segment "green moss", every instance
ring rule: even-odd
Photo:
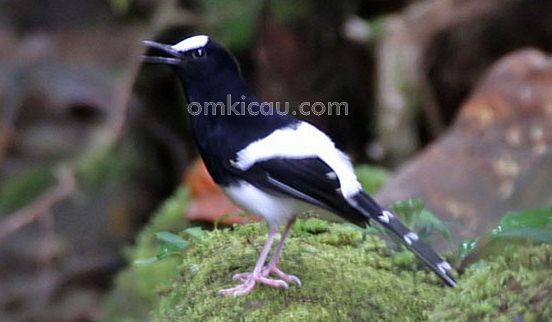
[[[478,263],[470,268],[463,277],[457,289],[448,291],[441,302],[429,314],[430,320],[440,321],[444,320],[465,321],[512,321],[517,316],[524,317],[520,320],[531,321],[552,321],[552,279],[550,274],[552,267],[552,245],[541,245],[541,246],[510,248],[505,250],[503,255],[492,259],[488,262]]]
[[[156,306],[159,299],[159,294],[164,292],[166,286],[178,273],[177,267],[181,259],[177,257],[171,257],[152,265],[131,265],[117,277],[115,288],[107,299],[107,314],[106,321],[148,321],[149,312]],[[127,258],[131,264],[138,259],[155,256],[157,245],[155,238],[155,233],[166,230],[177,231],[184,229],[188,224],[184,219],[184,211],[188,203],[188,194],[187,189],[180,187],[173,196],[167,200],[154,216],[152,220],[140,234],[136,241],[136,246],[127,250]]]
[[[265,224],[252,224],[211,232],[201,242],[190,248],[179,268],[180,273],[166,289],[153,313],[153,319],[157,321],[298,321],[302,320],[323,321],[397,320],[399,311],[413,321],[424,320],[424,312],[445,292],[439,282],[428,273],[395,269],[391,263],[390,253],[381,240],[374,236],[364,239],[360,230],[351,226],[328,223],[315,218],[298,221],[287,244],[281,266],[284,271],[298,275],[302,279],[303,287],[293,286],[286,290],[274,289],[260,285],[248,296],[237,298],[219,296],[217,290],[233,286],[232,274],[252,270],[266,236]]]
[[[548,245],[509,249],[504,256],[477,263],[460,277],[457,289],[446,289],[433,274],[420,268],[420,263],[407,251],[392,251],[371,229],[367,234],[355,227],[345,224],[331,223],[315,218],[297,220],[284,252],[280,268],[301,278],[304,286],[291,285],[288,290],[257,286],[250,295],[236,298],[219,296],[217,291],[237,284],[232,279],[233,274],[252,270],[259,251],[266,239],[266,225],[261,223],[251,224],[207,232],[191,242],[182,257],[173,257],[148,266],[131,266],[117,278],[117,286],[108,303],[108,321],[371,321],[510,321],[520,315],[527,321],[552,320],[552,281],[550,277],[552,246]],[[158,213],[157,217],[141,234],[134,249],[129,252],[129,259],[151,257],[155,252],[154,234],[164,230],[177,231],[184,226],[181,216],[186,197],[185,191],[181,190]]]

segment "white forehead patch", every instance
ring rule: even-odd
[[[210,38],[206,35],[197,35],[199,36],[195,36],[187,38],[172,46],[171,45],[172,48],[181,52],[184,52],[204,47],[207,43],[209,39]]]

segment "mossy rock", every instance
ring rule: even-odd
[[[291,285],[289,289],[280,289],[258,286],[247,296],[237,298],[220,296],[216,291],[235,285],[231,275],[239,272],[250,271],[255,264],[259,251],[266,239],[266,225],[262,223],[252,224],[205,232],[200,239],[190,237],[190,245],[183,254],[146,266],[132,265],[119,275],[115,289],[107,301],[107,321],[390,321],[463,321],[484,320],[509,321],[521,315],[526,321],[551,319],[552,280],[550,276],[552,246],[548,245],[527,247],[509,251],[506,256],[498,257],[486,262],[480,262],[461,276],[457,289],[448,289],[431,273],[420,268],[420,264],[409,252],[392,250],[378,237],[371,232],[365,235],[361,229],[345,224],[331,223],[315,218],[297,220],[286,246],[281,263],[282,270],[300,277],[304,286]],[[181,231],[183,219],[175,214],[185,205],[185,194],[181,193],[169,201],[150,225],[140,235],[137,245],[129,254],[130,261],[155,255],[154,234],[161,230]]]
[[[552,245],[546,245],[526,247],[511,247],[505,249],[504,255],[494,258],[488,262],[479,262],[474,265],[465,273],[456,289],[447,291],[442,300],[437,304],[429,315],[429,320],[434,321],[552,321]]]
[[[325,222],[319,219],[306,219],[296,223],[285,249],[281,267],[285,271],[297,275],[302,279],[303,287],[292,286],[288,289],[275,289],[259,285],[249,295],[237,298],[219,296],[217,290],[236,284],[231,280],[232,274],[251,270],[255,264],[259,250],[266,239],[266,226],[262,224],[252,224],[210,232],[188,252],[178,268],[178,275],[166,289],[153,313],[154,321],[293,321],[303,320],[322,321],[338,321],[395,320],[400,318],[399,312],[414,321],[424,319],[423,309],[429,309],[445,290],[432,275],[423,271],[409,270],[415,268],[412,257],[408,256],[405,263],[403,253],[391,253],[380,239],[371,235],[364,239],[361,230],[352,226]],[[400,258],[402,270],[392,263],[396,255]]]
[[[150,321],[149,314],[151,310],[156,304],[159,297],[157,292],[174,278],[180,258],[172,257],[149,266],[131,265],[117,276],[114,289],[109,296],[106,303],[107,320],[120,322],[125,321]],[[155,239],[155,233],[165,230],[182,230],[189,224],[184,219],[184,211],[188,203],[188,191],[181,187],[154,215],[151,221],[142,231],[137,238],[135,247],[126,250],[126,256],[131,264],[138,259],[149,257],[156,254],[157,243]]]
[[[392,320],[403,319],[416,321],[425,319],[424,311],[430,309],[445,291],[441,284],[431,273],[417,269],[417,263],[408,252],[393,252],[376,236],[370,234],[363,238],[363,231],[353,226],[331,223],[318,219],[312,218],[297,221],[285,248],[281,268],[300,277],[303,283],[302,287],[293,285],[288,289],[275,289],[260,285],[250,295],[237,298],[219,296],[217,290],[236,284],[231,278],[234,273],[252,270],[267,232],[265,224],[250,224],[206,233],[187,250],[182,258],[174,258],[147,266],[131,267],[118,278],[118,285],[109,302],[109,320],[116,321],[124,320],[116,306],[121,304],[120,295],[128,300],[128,293],[140,295],[132,297],[142,299],[135,305],[149,306],[152,320],[159,321],[294,321],[308,320],[339,321]],[[139,253],[144,257],[151,255],[135,250],[134,255]],[[137,320],[136,309],[129,320]]]

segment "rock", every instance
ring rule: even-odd
[[[266,225],[257,223],[235,226],[231,229],[217,230],[205,233],[201,240],[195,240],[182,257],[176,257],[148,266],[131,266],[119,276],[116,288],[109,299],[106,321],[239,321],[367,321],[371,320],[390,321],[404,315],[415,321],[424,319],[426,311],[446,292],[441,283],[432,273],[419,269],[418,262],[407,251],[395,252],[386,247],[384,242],[373,234],[363,239],[362,230],[349,225],[331,223],[318,219],[298,220],[287,243],[281,264],[282,269],[301,278],[303,286],[290,285],[289,289],[275,289],[260,285],[246,296],[237,298],[220,296],[216,293],[221,288],[234,286],[232,275],[239,272],[251,270],[255,264],[259,251],[266,239]],[[144,250],[147,244],[139,243],[132,253],[145,255]],[[138,316],[136,307],[140,307],[139,311],[148,315]],[[145,240],[145,232],[139,240]]]
[[[550,290],[552,286],[549,274],[551,266],[552,245],[533,246],[525,245],[521,248],[510,248],[501,256],[495,257],[470,268],[458,279],[458,289],[446,288],[431,272],[424,270],[411,253],[390,249],[371,229],[364,238],[362,231],[350,225],[331,223],[315,218],[297,220],[282,256],[281,269],[302,278],[303,286],[292,285],[287,289],[275,289],[260,285],[246,296],[237,298],[219,296],[217,290],[234,285],[232,274],[252,269],[266,237],[266,225],[257,223],[236,225],[231,229],[204,231],[189,239],[190,243],[181,256],[174,256],[150,265],[131,265],[118,276],[115,287],[107,300],[105,321],[398,321],[483,321],[510,321],[519,315],[530,321],[546,321],[552,318]],[[175,232],[182,226],[180,210],[186,203],[184,190],[180,192],[165,204],[137,239],[137,244],[127,253],[131,261],[155,254],[154,233],[168,228]]]
[[[396,175],[378,192],[377,199],[386,204],[396,200],[415,197],[423,198],[428,209],[450,224],[452,235],[456,240],[476,237],[484,233],[508,211],[542,207],[552,204],[552,147],[552,59],[535,50],[527,49],[509,54],[494,65],[471,96],[463,105],[455,123],[442,137],[397,171]]]

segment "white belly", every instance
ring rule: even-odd
[[[293,199],[289,198],[281,198],[267,193],[244,181],[241,182],[241,183],[222,188],[226,195],[235,203],[243,209],[254,214],[260,215],[267,221],[270,226],[278,226],[285,223],[300,211],[299,203]]]

